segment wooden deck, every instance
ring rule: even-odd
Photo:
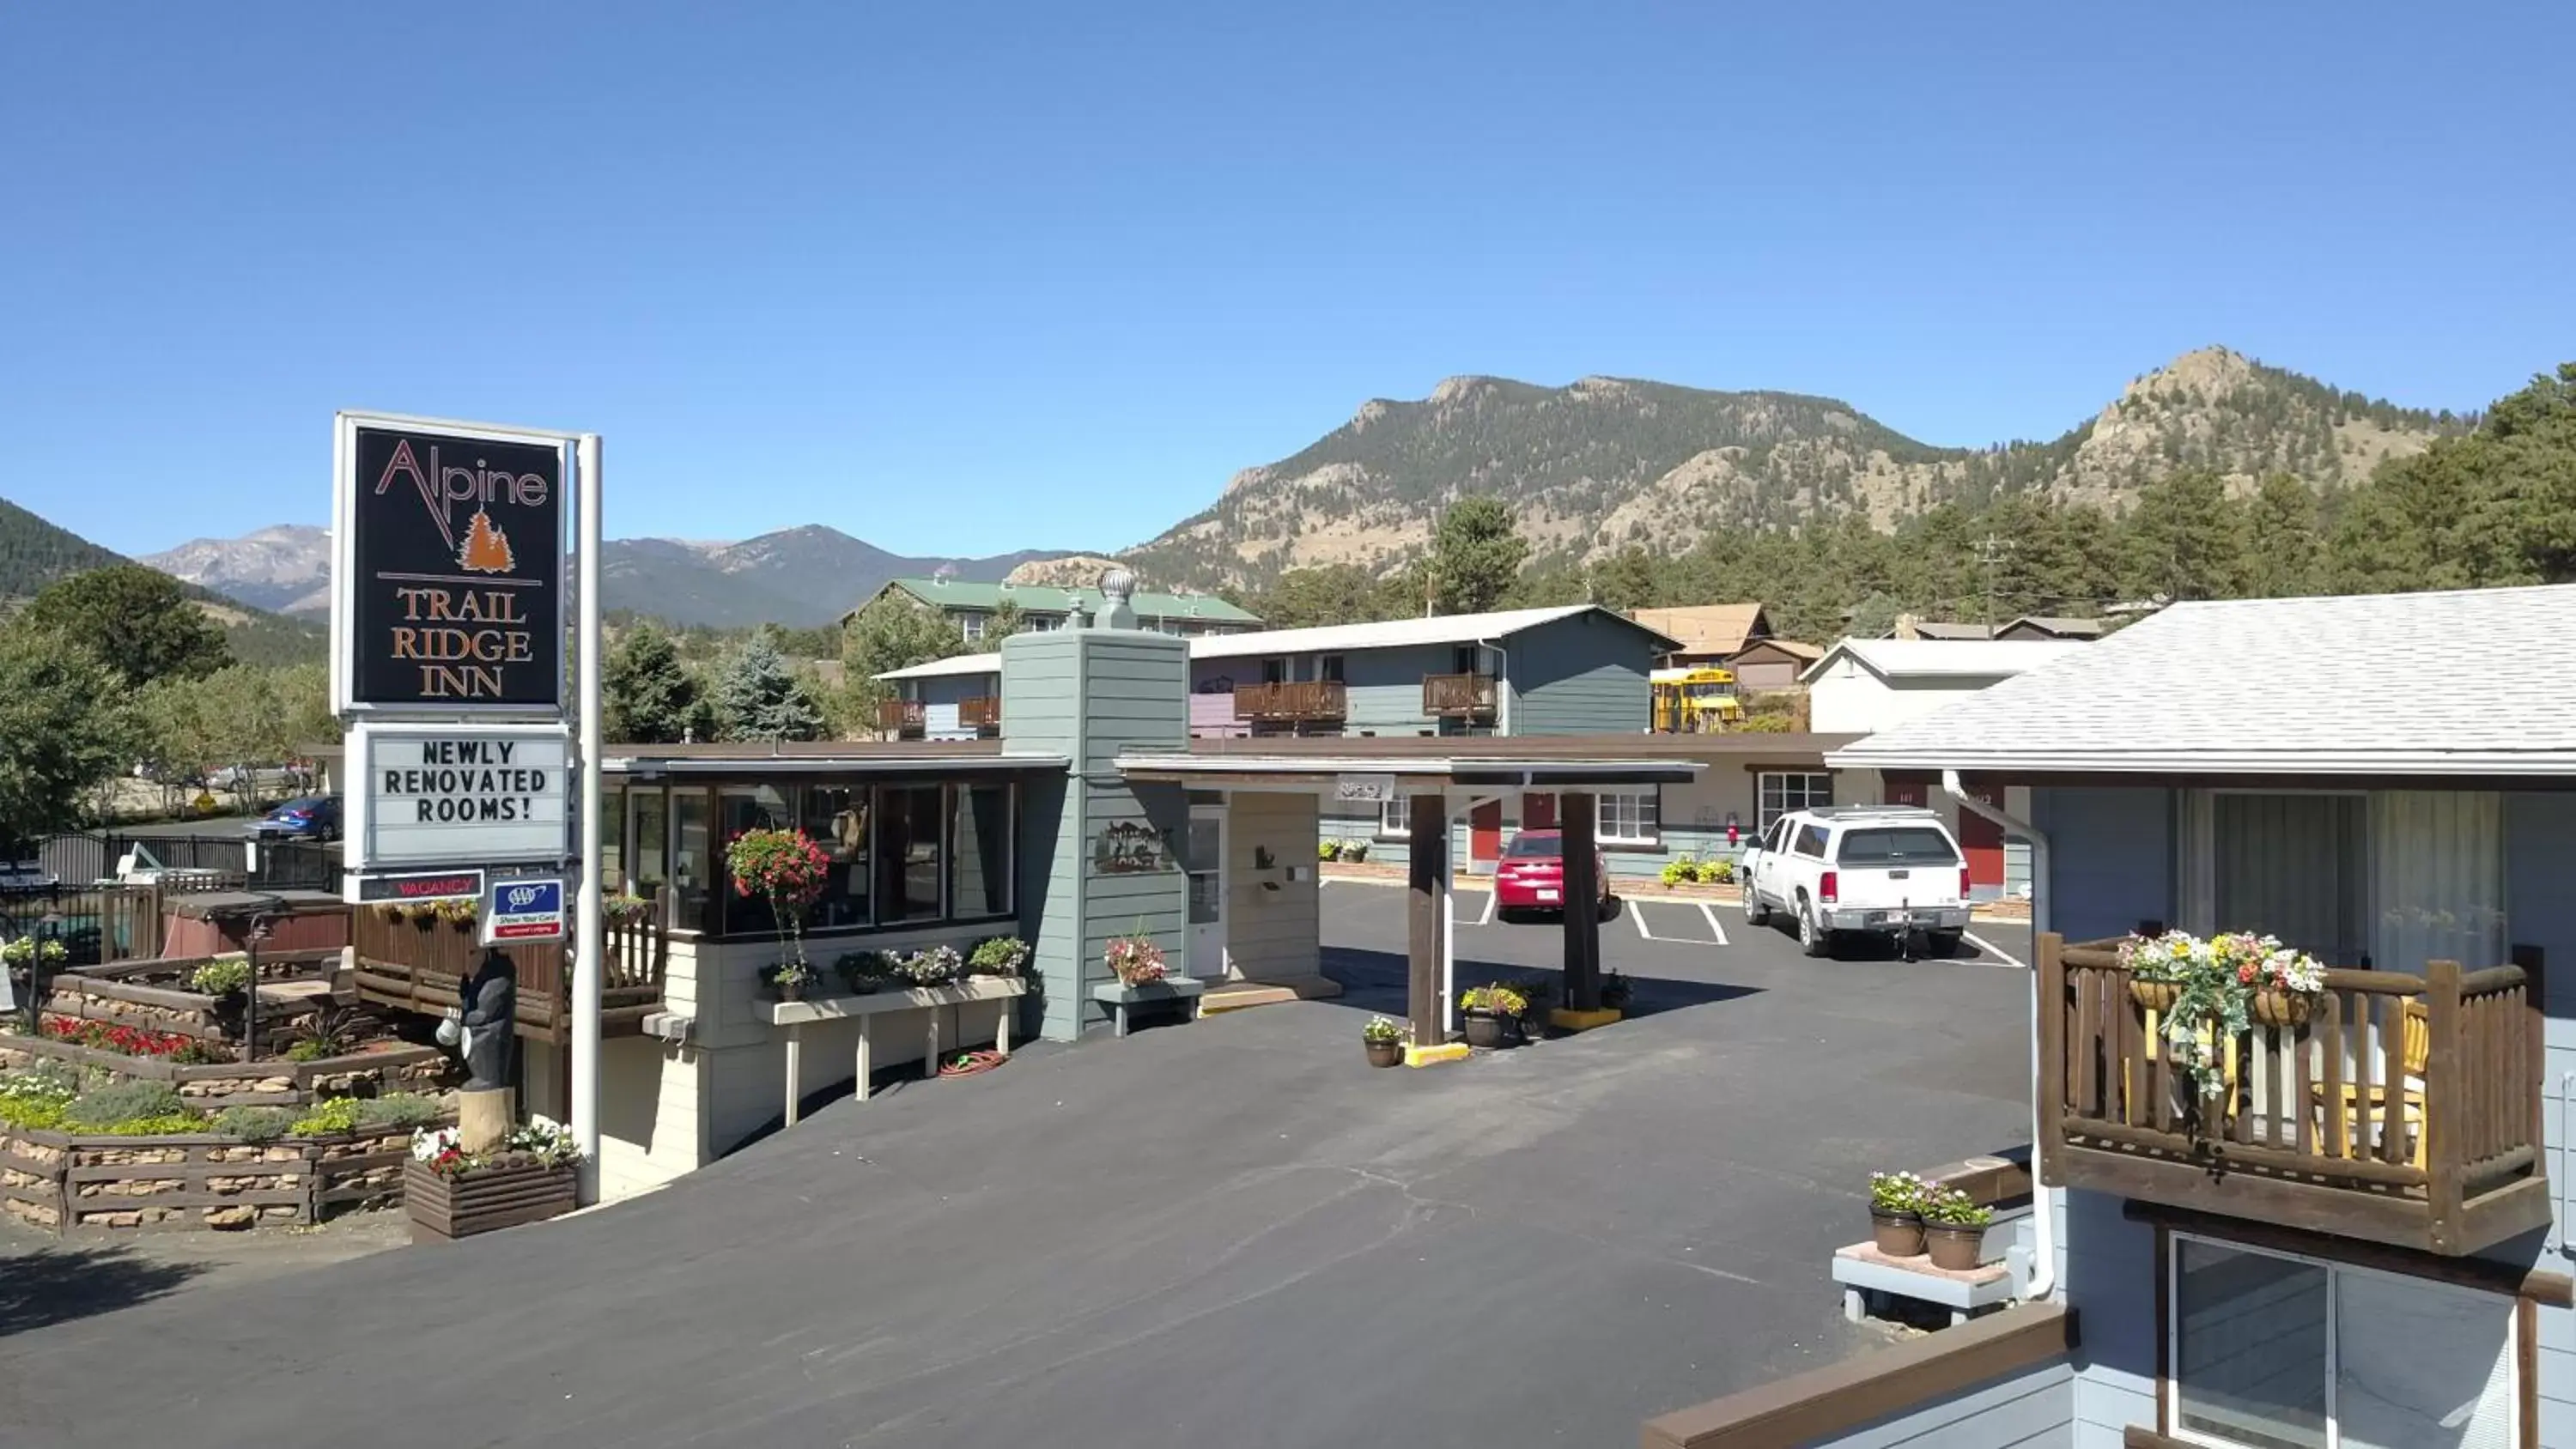
[[[442,921],[391,921],[368,907],[352,911],[351,932],[357,958],[356,985],[360,998],[368,1003],[437,1016],[459,1004],[459,987],[483,955],[473,932]],[[645,1016],[661,1010],[668,955],[667,933],[657,922],[611,923],[606,931],[601,1009],[602,1037],[639,1035]],[[561,1044],[571,1037],[566,945],[548,943],[503,948],[518,969],[515,1026],[520,1037]]]

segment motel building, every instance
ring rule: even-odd
[[[608,745],[604,755],[602,893],[631,899],[606,928],[599,1088],[601,1197],[629,1196],[705,1165],[809,1105],[966,1048],[1079,1037],[1254,1005],[1339,994],[1321,965],[1319,845],[1363,833],[1402,867],[1410,894],[1408,1052],[1423,1065],[1464,1054],[1450,991],[1452,888],[1473,864],[1490,870],[1494,822],[1550,821],[1566,833],[1570,899],[1590,891],[1588,838],[1669,820],[1696,847],[1732,812],[1753,835],[1769,779],[1798,777],[1797,800],[1768,788],[1777,809],[1821,795],[1823,740],[1805,735],[1653,736],[1644,732],[1655,637],[1598,610],[1575,626],[1638,647],[1579,670],[1591,695],[1632,686],[1634,728],[1516,734],[1435,726],[1365,733],[1193,731],[1210,695],[1192,640],[1137,626],[1123,575],[1111,576],[1102,614],[1005,641],[984,688],[999,725],[956,737],[789,744]],[[767,907],[724,879],[724,842],[747,828],[793,826],[819,842],[832,870],[804,928],[804,955],[820,975],[803,1001],[779,1002],[765,980],[788,948]],[[526,1110],[561,1116],[570,1096],[568,977],[561,945],[509,947],[520,974],[521,1095]],[[1022,979],[854,995],[834,966],[847,953],[972,947],[992,937],[1018,937],[1032,948]],[[350,928],[361,994],[379,1004],[434,1012],[468,961],[424,962],[421,951],[466,949],[359,909]],[[1598,1008],[1598,919],[1573,911],[1563,927],[1568,1012]],[[1166,952],[1170,981],[1128,989],[1104,964],[1110,940],[1146,936]],[[1436,644],[1416,645],[1445,674],[1455,656]]]

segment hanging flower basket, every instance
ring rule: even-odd
[[[758,828],[744,831],[727,843],[726,865],[738,897],[766,900],[786,942],[785,965],[806,967],[802,929],[806,912],[828,886],[831,862],[821,847],[801,830]]]
[[[2309,1019],[2315,999],[2313,995],[2271,988],[2267,988],[2255,993],[2252,1006],[2252,1018],[2263,1025],[2279,1028],[2295,1028],[2304,1025]]]
[[[2169,1012],[2180,994],[2181,986],[2177,982],[2145,980],[2132,977],[2129,988],[2133,1001],[2146,1010],[2161,1013]]]

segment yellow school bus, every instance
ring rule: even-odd
[[[1651,671],[1654,731],[1668,733],[1712,732],[1743,717],[1743,710],[1735,694],[1735,673],[1726,668],[1664,668]]]

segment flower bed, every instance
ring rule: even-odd
[[[21,1068],[43,1060],[128,1078],[170,1082],[183,1097],[213,1105],[302,1106],[331,1095],[380,1095],[437,1088],[453,1071],[448,1057],[435,1046],[390,1043],[371,1049],[302,1061],[270,1059],[247,1063],[188,1064],[167,1056],[137,1055],[45,1037],[0,1033],[0,1069]]]
[[[404,1167],[403,1197],[416,1242],[447,1240],[543,1220],[569,1212],[576,1206],[578,1151],[569,1130],[539,1115],[511,1132],[497,1151],[480,1155],[464,1152],[456,1127],[419,1131],[409,1140]]]
[[[237,1029],[238,1017],[220,993],[196,988],[247,978],[247,958],[228,956],[133,961],[83,968],[48,977],[45,1010],[61,1016],[210,1041],[224,1040]],[[338,969],[339,951],[283,952],[261,960],[258,978],[263,986],[327,978]],[[280,1025],[315,1008],[315,998],[263,993],[261,1004],[262,1023]]]

